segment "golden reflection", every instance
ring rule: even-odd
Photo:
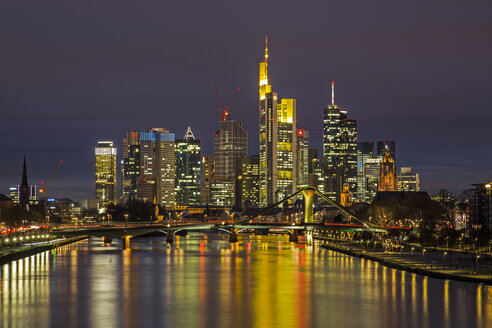
[[[482,287],[484,286],[479,285],[478,284],[476,293],[477,295],[477,326],[481,327],[483,323],[482,321],[483,319],[483,304]]]
[[[423,316],[424,318],[428,318],[429,313],[428,308],[428,278],[427,276],[423,276],[422,283],[422,289],[423,293],[422,300]],[[425,320],[424,322],[426,328],[428,325],[428,320]]]
[[[449,280],[446,279],[444,282],[444,293],[443,297],[444,309],[444,324],[446,327],[449,323],[450,318],[449,307]]]

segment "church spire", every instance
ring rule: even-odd
[[[21,184],[19,190],[19,203],[25,205],[29,204],[29,186],[27,181],[27,177],[26,158],[24,153],[23,169],[22,178]]]

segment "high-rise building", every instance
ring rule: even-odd
[[[380,167],[380,171],[378,191],[397,191],[397,177],[396,164],[394,160],[391,156],[390,148],[387,146],[385,155],[381,163]]]
[[[398,174],[398,190],[401,191],[413,191],[417,192],[420,191],[420,181],[419,174],[417,173],[412,173],[412,168],[410,167],[401,167],[400,170],[400,174]]]
[[[479,230],[487,232],[492,232],[492,182],[473,184],[473,188],[470,193],[469,206],[469,217],[470,223],[469,227],[474,230]]]
[[[374,152],[374,142],[359,142],[357,145],[357,195],[356,199],[360,202],[368,202],[372,201],[373,196],[370,200],[366,196],[368,188],[367,184],[366,165],[368,159],[373,159],[375,155]]]
[[[377,156],[384,159],[386,152],[387,147],[390,151],[391,158],[395,161],[396,161],[396,150],[395,141],[393,140],[387,139],[389,140],[378,141],[377,144]]]
[[[297,191],[297,158],[298,154],[297,149],[296,107],[296,99],[281,99],[281,101],[277,106],[277,179],[276,196],[277,200],[283,199]]]
[[[211,199],[211,203],[223,206],[233,206],[235,201],[235,193],[236,163],[239,158],[247,155],[248,148],[247,147],[247,133],[240,122],[229,119],[229,115],[222,115],[219,124],[219,128],[214,135],[214,171],[210,188]]]
[[[297,178],[297,187],[300,188],[305,187],[309,185],[309,172],[311,164],[309,154],[309,130],[298,129],[297,132]]]
[[[126,137],[123,141],[123,163],[122,186],[123,196],[148,202],[155,202],[162,206],[175,206],[175,139],[174,134],[163,128],[153,128],[146,132],[128,132]]]
[[[201,161],[200,150],[201,152],[200,139],[195,138],[190,127],[189,126],[183,139],[176,139],[175,144],[176,179],[175,183],[176,195],[176,201],[177,205],[187,206],[200,204],[200,168]]]
[[[265,42],[265,54],[264,61],[259,63],[259,129],[260,177],[260,205],[264,206],[272,204],[296,191],[297,173],[297,152],[296,105],[296,99],[278,99],[277,93],[273,92],[268,80],[268,46],[266,37]]]
[[[349,193],[356,194],[357,190],[357,121],[348,119],[347,110],[342,108],[335,104],[334,99],[334,82],[332,82],[332,103],[324,108],[323,117],[323,151],[324,163],[328,166],[324,169],[330,172],[329,177],[323,177],[325,181],[325,194],[335,200],[340,201],[340,195],[344,183],[349,183]]]
[[[99,141],[97,146],[95,148],[95,198],[103,202],[103,206],[116,203],[116,192],[117,170],[117,148],[113,146],[113,141]]]
[[[243,209],[259,205],[259,155],[254,155],[252,156],[245,156],[237,160],[235,191],[236,198],[235,201],[236,206],[238,206]]]
[[[211,188],[212,180],[214,173],[214,158],[212,155],[202,156],[202,166],[201,183],[201,187],[200,204],[207,204],[211,203]]]

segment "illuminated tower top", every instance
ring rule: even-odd
[[[335,96],[334,91],[334,81],[332,81],[332,106],[333,106],[335,105],[334,100]]]
[[[267,93],[271,92],[271,85],[268,84],[268,69],[267,65],[268,59],[268,37],[265,37],[265,58],[264,62],[260,62],[259,71],[259,92],[260,100],[264,100]]]

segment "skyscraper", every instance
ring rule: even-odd
[[[379,141],[377,143],[377,156],[381,158],[381,159],[385,157],[387,147],[388,149],[389,147],[391,157],[395,162],[396,160],[396,148],[395,141],[393,140],[387,139],[389,140],[385,140]]]
[[[235,205],[243,209],[253,206],[258,206],[259,202],[259,155],[254,155],[252,156],[245,156],[237,160],[235,191],[236,198]]]
[[[398,190],[401,191],[413,191],[417,192],[420,191],[420,178],[418,173],[412,173],[412,168],[410,167],[401,167],[400,170],[400,174],[398,174]]]
[[[309,130],[299,129],[297,131],[297,181],[296,183],[298,188],[305,187],[309,185],[309,172],[311,164],[309,156]]]
[[[176,180],[175,184],[176,192],[176,201],[177,205],[187,206],[200,204],[200,166],[201,162],[200,149],[201,151],[200,140],[195,138],[190,127],[189,126],[183,139],[176,139],[175,144]]]
[[[117,150],[112,141],[99,141],[97,146],[95,148],[95,198],[103,202],[103,206],[110,204],[115,204],[116,202],[117,160]]]
[[[264,206],[275,203],[280,199],[289,195],[296,191],[297,171],[297,152],[296,107],[296,99],[283,99],[279,100],[277,93],[273,92],[268,80],[268,39],[265,37],[265,52],[264,61],[259,63],[259,132],[260,172],[260,205]]]
[[[277,200],[281,200],[297,191],[297,154],[297,139],[296,116],[296,99],[281,99],[280,105],[278,103],[277,114],[277,179],[276,196]]]
[[[332,82],[332,103],[324,108],[323,117],[323,156],[325,160],[320,162],[326,165],[325,171],[332,172],[324,177],[325,182],[325,194],[335,200],[340,201],[340,195],[344,183],[348,183],[350,193],[355,194],[357,190],[357,121],[348,119],[347,110],[335,105],[334,98],[334,82]]]
[[[366,166],[368,159],[374,158],[374,142],[359,142],[357,146],[357,200],[361,202],[367,202],[370,200],[366,196],[367,191],[368,187],[367,188]]]
[[[240,122],[229,119],[229,115],[222,115],[219,124],[219,128],[214,135],[214,171],[210,188],[211,196],[211,202],[218,205],[227,206],[233,206],[235,201],[235,190],[234,186],[236,174],[236,163],[239,158],[247,155],[247,133]]]
[[[211,203],[211,189],[212,179],[214,172],[214,158],[211,154],[207,156],[203,156],[202,161],[201,187],[200,204],[207,204]]]
[[[153,128],[145,132],[128,132],[126,138],[123,139],[123,165],[122,184],[123,196],[148,202],[154,202],[154,199],[159,205],[166,206],[175,206],[175,139],[174,134],[163,128]]]

